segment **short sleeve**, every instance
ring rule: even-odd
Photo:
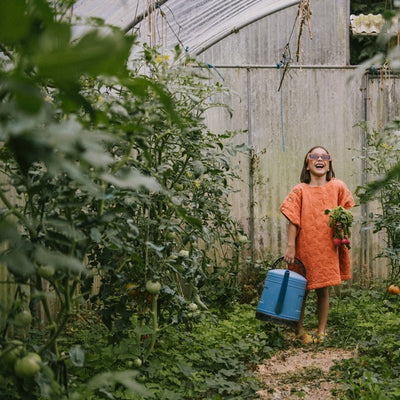
[[[342,182],[342,185],[339,192],[339,204],[338,204],[346,209],[350,209],[350,208],[354,207],[355,203],[352,195],[350,191],[344,182]]]
[[[281,213],[293,224],[300,227],[301,216],[302,198],[302,192],[299,185],[292,189],[292,190],[286,198],[280,207]]]

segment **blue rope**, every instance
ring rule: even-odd
[[[208,63],[206,64],[208,68],[214,69],[216,72],[224,82],[224,78],[214,65]]]
[[[284,133],[283,114],[283,94],[281,89],[280,91],[280,100],[281,118],[281,135],[282,149],[284,153],[285,151],[285,142]],[[283,64],[279,63],[276,65],[280,72],[280,80],[282,80],[282,73],[283,75],[282,69],[282,65]]]

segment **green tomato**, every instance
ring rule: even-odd
[[[137,358],[133,361],[133,365],[136,367],[140,367],[142,366],[142,362],[141,358]]]
[[[247,243],[248,239],[247,236],[243,235],[238,235],[238,239],[239,243]]]
[[[41,364],[42,360],[39,354],[32,352],[30,352],[26,355],[33,359],[37,361],[37,363]]]
[[[39,355],[35,353],[28,353],[25,357],[17,359],[14,366],[14,370],[16,375],[21,378],[28,378],[32,377],[38,373],[41,367],[41,359]]]
[[[177,237],[177,233],[172,231],[169,231],[167,234],[167,239],[172,240],[176,239]]]
[[[29,310],[24,310],[15,315],[14,320],[14,325],[21,328],[28,327],[31,325],[32,320],[32,316]]]
[[[157,281],[155,282],[148,280],[146,283],[146,290],[151,294],[157,294],[160,292],[161,288],[161,283]]]
[[[38,275],[47,280],[53,277],[55,273],[55,268],[52,266],[40,266],[37,270]]]
[[[47,365],[42,365],[41,368],[41,374],[42,376],[47,378],[53,384],[54,384],[55,376],[53,370]]]
[[[137,381],[141,383],[145,383],[147,379],[147,377],[143,374],[139,374],[141,375],[136,376],[135,380],[136,378],[136,382]]]
[[[18,341],[14,341],[14,343],[10,344],[7,345],[0,355],[0,362],[4,367],[8,368],[12,368],[14,365],[17,359],[21,356],[23,349],[23,343]]]

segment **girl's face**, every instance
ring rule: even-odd
[[[314,148],[307,156],[307,170],[309,170],[310,174],[319,177],[326,175],[329,170],[330,163],[331,157],[327,152],[327,151],[321,148]]]

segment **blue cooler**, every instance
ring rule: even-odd
[[[286,269],[271,269],[268,273],[264,284],[264,288],[256,312],[256,318],[264,321],[279,322],[290,325],[296,325],[299,320],[307,282],[305,278],[305,270],[304,266],[300,260],[296,258],[296,263],[301,269],[304,276],[296,272]],[[283,261],[283,256],[273,263],[272,268],[275,268],[279,263]]]

